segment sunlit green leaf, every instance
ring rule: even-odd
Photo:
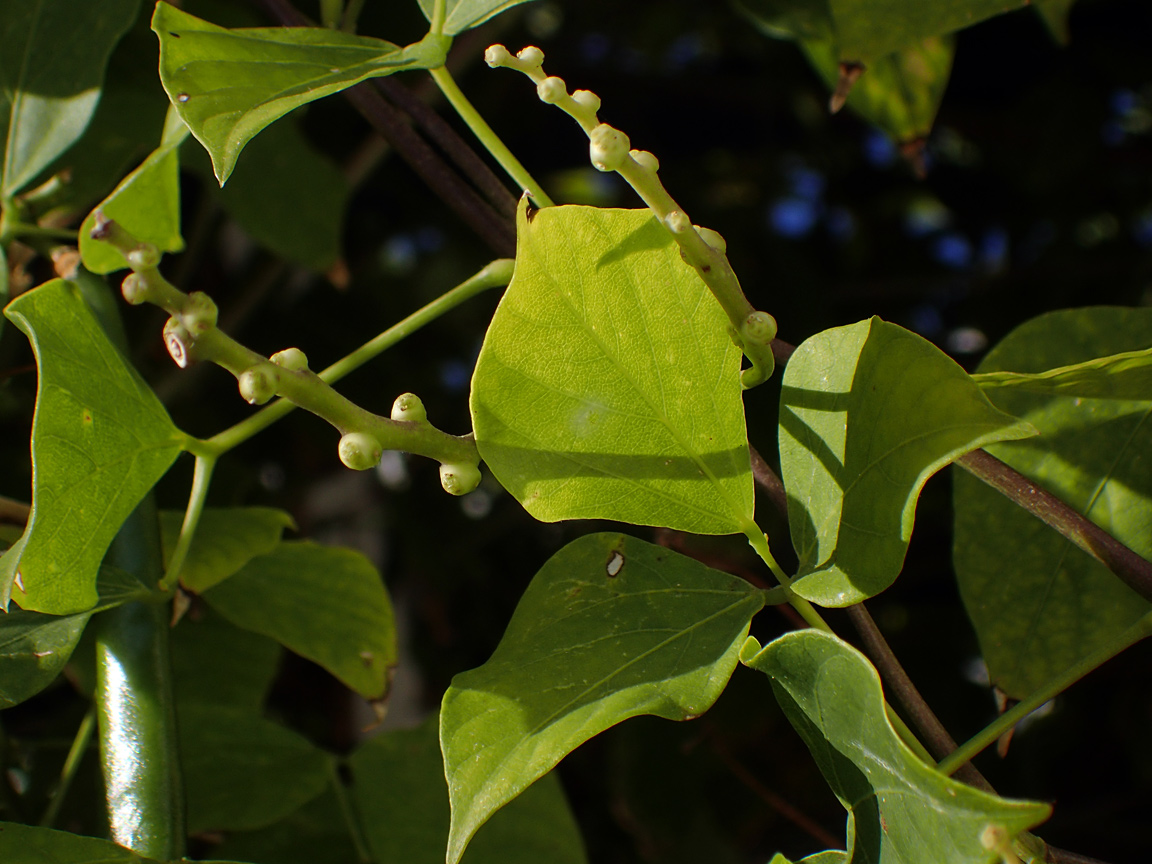
[[[403,48],[382,40],[321,28],[244,28],[229,30],[199,19],[162,2],[157,4],[151,25],[161,41],[160,76],[168,96],[195,137],[211,154],[215,173],[221,184],[228,179],[245,144],[268,125],[296,107],[345,89],[361,81],[407,69],[430,68],[443,64],[446,41],[431,39]]]
[[[849,859],[846,852],[835,850],[829,850],[807,856],[795,864],[848,864]],[[777,853],[768,864],[794,864],[790,860],[781,854]]]
[[[182,618],[172,632],[172,668],[179,702],[203,705],[220,705],[237,708],[246,707],[256,714],[260,711],[277,669],[282,650],[276,642],[259,634],[236,627],[209,608],[199,608]]]
[[[946,777],[921,761],[901,740],[888,722],[879,675],[863,655],[835,636],[813,629],[785,633],[763,649],[751,638],[740,652],[741,662],[768,675],[777,701],[812,753],[824,777],[849,814],[847,833],[848,860],[864,862],[932,862],[936,864],[988,864],[996,856],[985,843],[990,826],[1012,837],[1047,819],[1050,809],[1047,804],[1003,799],[977,790]]]
[[[39,367],[39,387],[32,431],[33,491],[32,512],[24,538],[4,556],[9,581],[0,581],[0,601],[7,601],[17,565],[23,586],[14,597],[23,609],[61,614],[89,609],[97,600],[96,577],[102,557],[125,518],[174,461],[186,439],[174,426],[156,396],[110,342],[72,282],[55,280],[17,297],[4,312],[30,339]]]
[[[764,593],[736,577],[720,573],[670,550],[616,533],[584,536],[560,550],[539,571],[522,598],[499,646],[484,666],[456,676],[442,701],[441,738],[453,812],[448,861],[457,862],[472,835],[490,816],[587,739],[627,718],[646,713],[680,721],[700,714],[715,701],[730,676],[752,615],[764,605]]]
[[[539,520],[602,518],[709,534],[738,533],[752,522],[753,490],[739,380],[740,353],[727,335],[728,319],[701,280],[681,259],[669,234],[648,211],[612,210],[576,206],[548,207],[528,218],[525,200],[519,209],[517,269],[488,330],[473,379],[471,407],[478,452],[500,482]]]
[[[782,382],[779,436],[782,476],[787,491],[790,531],[801,564],[793,589],[802,596],[825,607],[854,604],[887,588],[900,572],[912,530],[917,499],[926,479],[958,456],[989,443],[1035,434],[1031,427],[996,409],[956,363],[920,336],[876,318],[856,324],[825,331],[803,342],[789,361]]]
[[[90,233],[95,224],[97,211],[119,224],[138,240],[154,244],[163,252],[175,252],[183,249],[183,239],[180,232],[179,146],[187,136],[188,130],[174,109],[170,109],[166,120],[161,142],[142,164],[126,177],[117,187],[85,220],[79,232],[79,247],[85,267],[95,273],[104,274],[127,268],[127,263],[121,253],[109,244],[92,239]]]
[[[990,388],[987,395],[1000,407],[1029,421],[1042,434],[1031,441],[993,446],[990,452],[1044,487],[1144,557],[1152,557],[1152,389],[1138,386],[1145,369],[1126,365],[1152,342],[1152,309],[1099,307],[1048,313],[1019,326],[986,356],[980,372],[1040,373],[1053,367],[1070,366],[1069,371],[1024,381],[1040,386],[1037,391],[1007,387]],[[963,472],[956,472],[954,561],[964,602],[974,623],[992,681],[1012,697],[1021,698],[1100,647],[1147,612],[1151,606],[1101,564],[997,492]],[[1111,390],[1112,373],[1123,385]],[[1106,398],[1088,398],[1085,393],[1098,393]]]
[[[270,825],[322,793],[329,779],[329,757],[299,734],[259,716],[249,708],[180,703],[178,714],[183,774],[187,793],[189,833],[229,829],[246,830]]]
[[[949,79],[954,51],[953,39],[936,36],[908,46],[871,63],[849,91],[846,105],[896,140],[902,142],[926,137],[930,131]],[[802,42],[802,47],[810,61],[834,92],[839,82],[840,68],[833,42]]]
[[[3,147],[3,159],[0,165],[0,199],[20,190],[82,135],[98,103],[104,71],[113,47],[135,18],[139,0],[56,0],[52,2],[25,2],[0,5],[0,143]]]
[[[446,0],[446,13],[443,34],[452,36],[478,25],[511,7],[521,4],[529,0]],[[425,16],[431,21],[433,7],[435,0],[419,0],[420,6]]]
[[[417,729],[387,732],[367,741],[348,759],[352,774],[352,796],[362,820],[370,849],[379,861],[412,864],[443,864],[449,829],[449,799],[437,733],[438,723],[435,715]],[[492,818],[476,836],[463,857],[464,864],[582,864],[586,861],[580,835],[556,776],[548,773]]]
[[[996,401],[1002,396],[991,391],[1007,389],[1068,398],[1111,399],[1146,401],[1152,398],[1152,347],[1092,359],[1036,373],[1027,373],[1011,371],[994,371],[978,373],[971,377]],[[1026,362],[1034,366],[1022,352],[1011,358],[1017,362]],[[980,368],[991,368],[989,361],[985,360]],[[1136,341],[1140,341],[1140,330],[1136,330]]]
[[[395,664],[397,655],[395,630],[391,604],[379,573],[363,555],[350,549],[320,546],[307,541],[282,542],[271,553],[253,559],[232,577],[203,593],[204,599],[233,624],[273,638],[292,651],[324,667],[351,688],[368,698],[380,698],[386,689],[390,667]]]
[[[194,541],[180,574],[180,582],[186,589],[198,593],[208,590],[234,574],[255,557],[271,552],[280,544],[284,528],[296,529],[296,525],[290,514],[282,510],[264,507],[244,507],[240,508],[207,508],[202,512]],[[169,559],[179,537],[184,515],[178,511],[161,511],[160,518],[165,561]]]

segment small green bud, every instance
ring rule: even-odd
[[[504,45],[500,44],[494,44],[486,49],[484,57],[485,61],[489,67],[494,68],[507,65],[511,59],[511,55]]]
[[[163,337],[167,350],[172,358],[180,368],[186,368],[195,360],[193,352],[195,340],[177,317],[170,317],[163,328]]]
[[[576,90],[571,94],[573,99],[581,109],[585,110],[594,118],[601,106],[601,99],[593,92],[586,90]]]
[[[597,170],[605,172],[618,170],[628,157],[630,143],[628,138],[625,134],[610,126],[602,123],[593,129],[589,136],[590,140],[590,157],[593,165]]]
[[[478,466],[473,464],[446,464],[442,464],[439,469],[442,486],[448,493],[457,496],[462,496],[476,489],[480,482],[481,474]]]
[[[747,341],[761,345],[767,345],[774,339],[777,333],[777,323],[773,316],[765,312],[756,311],[748,315],[742,327],[742,334]]]
[[[340,440],[338,448],[340,460],[349,468],[355,470],[366,470],[374,467],[379,463],[382,456],[383,450],[379,442],[372,436],[365,433],[353,432],[344,435]]]
[[[129,251],[126,256],[129,265],[134,271],[138,271],[155,267],[160,263],[161,253],[155,245],[150,243],[141,243]]]
[[[294,347],[290,347],[274,354],[270,358],[271,362],[290,372],[306,370],[308,367],[308,361],[306,355],[299,349]]]
[[[568,95],[565,82],[559,77],[552,76],[544,79],[537,86],[537,92],[540,100],[548,104],[556,104]]]
[[[644,169],[654,173],[659,172],[659,161],[651,152],[634,149],[630,151],[630,156]]]
[[[426,422],[427,418],[425,407],[419,397],[411,393],[405,393],[398,397],[395,401],[391,411],[391,419],[395,421],[408,422]]]
[[[691,227],[691,221],[683,211],[679,210],[673,210],[667,214],[664,220],[666,227],[674,234],[682,234],[688,231]]]
[[[722,254],[726,254],[726,242],[722,235],[712,229],[695,225],[694,227],[701,238],[708,245]]]
[[[146,279],[133,271],[122,282],[121,291],[124,298],[130,305],[139,305],[147,301],[151,292]]]
[[[540,68],[544,62],[545,56],[542,50],[535,46],[527,46],[517,53],[517,57],[525,71]]]
[[[209,296],[202,292],[193,292],[189,296],[185,307],[180,317],[184,325],[193,336],[198,336],[213,328],[217,325],[218,311],[216,305]]]
[[[274,372],[261,364],[244,371],[239,377],[238,382],[240,394],[250,405],[263,405],[276,395],[276,382]]]

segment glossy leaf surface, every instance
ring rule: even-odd
[[[446,13],[443,31],[445,35],[453,36],[482,23],[507,9],[521,4],[529,0],[446,0]],[[435,0],[419,0],[421,9],[430,22]]]
[[[127,268],[127,262],[119,251],[107,243],[91,239],[90,233],[95,224],[97,210],[120,225],[138,240],[154,244],[163,252],[179,252],[184,245],[180,230],[180,203],[178,146],[187,138],[188,130],[174,109],[169,109],[160,145],[106,197],[85,220],[79,232],[79,247],[85,267],[95,273],[104,274]]]
[[[989,451],[1082,513],[1146,559],[1152,555],[1152,390],[1135,386],[1137,374],[1102,356],[1140,350],[1152,343],[1152,309],[1101,307],[1048,313],[1023,324],[987,354],[980,372],[1007,370],[1026,374],[1078,363],[1069,374],[1031,380],[1054,385],[1046,393],[1000,387],[987,392],[997,405],[1030,421],[1042,434],[1033,441],[993,446]],[[1100,564],[1047,526],[965,472],[956,472],[954,561],[964,602],[974,623],[991,680],[1012,697],[1022,698],[1107,642],[1149,610],[1149,604]],[[1127,384],[1115,390],[1127,398],[1086,398],[1084,392],[1110,393],[1108,369]]]
[[[992,442],[1035,434],[1029,426],[995,408],[956,363],[920,336],[877,318],[823,332],[803,342],[789,361],[782,382],[779,437],[782,477],[787,491],[790,531],[801,564],[792,590],[822,606],[847,606],[887,589],[900,572],[913,526],[917,498],[928,477],[962,454]]]
[[[879,675],[863,655],[837,637],[810,628],[781,636],[763,649],[751,638],[740,653],[741,662],[768,675],[778,702],[811,751],[823,775],[849,814],[847,844],[849,860],[863,862],[933,862],[937,864],[988,864],[993,855],[981,840],[988,826],[997,826],[1012,837],[1046,820],[1051,808],[1042,803],[1007,800],[981,792],[940,774],[924,763],[903,743],[888,722]]]
[[[449,829],[449,800],[437,732],[436,716],[416,729],[388,731],[365,742],[350,758],[353,799],[365,827],[366,838],[376,860],[409,864],[443,864]],[[555,864],[585,864],[582,840],[557,778],[548,773],[484,825],[464,855],[463,864],[534,864],[545,861]]]
[[[0,9],[0,145],[4,156],[0,165],[0,198],[5,198],[23,188],[82,135],[98,104],[105,69],[113,47],[135,18],[140,0],[104,0],[94,3],[83,0],[56,0],[52,2],[18,2],[5,2]]]
[[[281,543],[272,553],[255,558],[233,576],[202,594],[212,607],[235,625],[270,637],[296,653],[324,667],[351,688],[371,699],[385,694],[389,667],[395,664],[397,653],[392,608],[380,575],[364,555],[348,549],[297,541]]]
[[[282,510],[264,507],[207,508],[202,512],[196,535],[180,575],[180,582],[186,589],[198,593],[205,591],[233,575],[254,558],[271,552],[279,545],[285,528],[295,530],[296,526],[290,514]],[[164,555],[166,564],[179,537],[184,514],[176,511],[162,511],[160,515]]]
[[[212,25],[163,2],[158,3],[151,23],[161,42],[160,77],[168,96],[190,130],[211,155],[216,176],[222,185],[228,178],[244,145],[270,123],[297,107],[342,90],[368,78],[383,76],[405,69],[429,68],[443,64],[445,45],[434,39],[403,48],[382,40],[321,28],[244,28],[231,30]]]
[[[584,536],[560,550],[540,569],[522,598],[499,646],[484,666],[456,676],[442,703],[441,738],[453,812],[448,861],[458,861],[470,837],[490,816],[587,739],[628,718],[646,713],[680,721],[700,714],[715,701],[730,676],[752,615],[762,607],[764,593],[738,578],[715,571],[670,550],[616,533]]]
[[[739,379],[740,352],[727,336],[728,320],[704,284],[681,259],[669,234],[647,211],[611,210],[574,206],[548,207],[529,217],[523,200],[518,216],[517,270],[489,327],[474,373],[470,405],[479,453],[500,482],[540,521],[600,518],[709,534],[739,533],[753,518],[753,489]]]
[[[32,512],[24,538],[5,555],[9,569],[17,560],[23,588],[15,598],[22,608],[58,614],[84,610],[96,603],[96,576],[102,557],[123,521],[174,461],[186,437],[175,428],[156,396],[112,344],[73,284],[59,279],[19,296],[4,312],[30,339],[40,369],[37,402],[32,430],[33,486]],[[7,600],[12,584],[0,584],[1,600]]]

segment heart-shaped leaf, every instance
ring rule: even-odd
[[[899,574],[911,535],[918,496],[927,478],[958,456],[992,442],[1035,435],[1033,428],[996,409],[956,363],[926,340],[898,326],[876,319],[825,331],[803,342],[788,362],[782,385],[779,436],[782,477],[787,491],[790,531],[801,564],[792,590],[822,606],[848,606],[886,589]]]
[[[237,626],[271,637],[294,652],[321,665],[355,691],[370,699],[381,697],[386,690],[390,669],[397,661],[396,636],[391,604],[379,573],[364,555],[349,549],[322,546],[302,541],[280,543],[271,553],[254,558],[237,573],[204,593],[203,598],[218,612]]]
[[[670,550],[620,534],[594,534],[580,538],[560,550],[539,571],[522,598],[496,651],[484,666],[456,676],[444,698],[441,715],[441,739],[452,806],[448,864],[458,862],[471,836],[490,816],[585,741],[622,720],[645,713],[680,721],[700,714],[716,700],[730,676],[751,618],[764,604],[764,592],[735,577],[715,571]]]
[[[930,862],[937,864],[988,864],[996,855],[989,841],[1011,838],[1047,819],[1051,808],[1042,803],[1001,799],[950,779],[920,760],[900,739],[888,721],[879,675],[865,657],[837,637],[812,629],[786,633],[762,649],[751,637],[740,653],[741,662],[768,675],[778,702],[812,753],[824,777],[849,814],[846,859],[854,861]]]
[[[207,508],[201,513],[196,535],[179,577],[184,588],[197,593],[206,591],[234,574],[255,557],[272,552],[280,543],[285,527],[295,530],[296,526],[290,514],[280,509],[261,507]],[[175,511],[162,511],[160,517],[165,563],[169,560],[180,534],[184,513]]]
[[[189,129],[211,155],[215,173],[222,186],[231,174],[241,149],[261,130],[296,107],[340,91],[369,78],[388,75],[404,69],[431,68],[443,65],[447,40],[431,38],[403,48],[385,41],[325,28],[222,28],[188,14],[160,1],[152,18],[152,28],[160,39],[160,78],[170,99]]]
[[[505,10],[530,0],[446,0],[446,10],[443,34],[453,36],[479,25]],[[419,0],[421,9],[430,22],[435,0]]]
[[[122,523],[175,459],[187,439],[173,424],[156,396],[108,339],[74,284],[58,278],[16,298],[4,312],[30,339],[39,367],[39,388],[32,430],[33,508],[25,534],[1,561],[0,602],[7,603],[18,566],[22,586],[16,598],[23,609],[62,614],[90,609],[97,601],[96,576],[103,556]]]
[[[681,259],[669,234],[649,212],[572,206],[550,207],[528,214],[526,199],[519,208],[517,269],[487,332],[473,378],[471,408],[478,450],[498,480],[540,521],[600,518],[709,534],[738,533],[752,525],[753,489],[739,378],[740,353],[727,335],[728,319],[703,282]]]
[[[999,386],[986,392],[998,406],[1026,419],[1042,433],[1035,440],[994,446],[989,451],[1066,502],[1145,558],[1152,558],[1152,476],[1147,459],[1152,449],[1152,387],[1139,385],[1147,377],[1143,349],[1152,342],[1152,309],[1097,307],[1048,313],[1019,326],[987,355],[976,380],[1022,384],[1018,387]],[[954,493],[956,520],[953,557],[962,597],[975,626],[992,681],[1012,697],[1022,698],[1104,645],[1152,608],[1099,562],[997,492],[964,472],[955,472]]]

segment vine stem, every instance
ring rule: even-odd
[[[350,837],[357,854],[358,861],[362,864],[371,864],[374,859],[359,819],[349,798],[344,783],[341,779],[334,759],[328,759],[328,774],[329,784],[336,799]]]
[[[434,0],[433,11],[430,27],[430,32],[435,35],[443,35],[446,13],[446,0]]]
[[[82,719],[62,767],[60,777],[50,801],[39,822],[39,827],[51,827],[54,823],[64,800],[75,776],[82,758],[89,746],[96,727],[96,714],[94,709],[89,709]]]
[[[1146,614],[1104,646],[1070,667],[1039,688],[1031,695],[1003,714],[966,742],[939,763],[938,770],[946,774],[952,773],[998,739],[1028,715],[1111,658],[1142,639],[1152,634],[1152,612]]]
[[[197,455],[195,459],[192,486],[180,533],[160,586],[163,591],[171,592],[176,586],[191,546],[206,500],[212,476],[218,457],[211,455]]]
[[[453,108],[481,143],[517,185],[528,192],[540,207],[553,206],[553,201],[503,142],[461,91],[445,66],[429,70],[430,75]]]

